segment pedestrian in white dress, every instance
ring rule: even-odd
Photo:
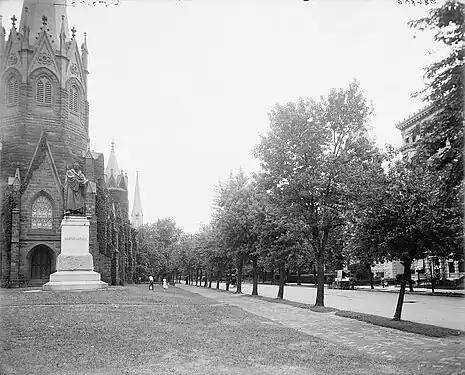
[[[164,278],[163,281],[163,287],[164,289],[168,289],[168,286],[166,278]]]

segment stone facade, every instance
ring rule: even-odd
[[[401,151],[403,156],[410,159],[413,155],[415,151],[416,143],[420,140],[422,132],[422,127],[424,122],[430,119],[435,115],[436,111],[434,107],[430,105],[424,108],[420,111],[415,113],[395,126],[401,131],[402,143]]]
[[[132,282],[134,266],[133,243],[134,239],[129,222],[127,176],[120,175],[112,179],[119,184],[109,184],[105,176],[103,154],[89,149],[89,105],[87,98],[88,53],[86,39],[79,49],[76,39],[74,27],[71,33],[67,30],[66,13],[58,15],[53,0],[30,1],[24,0],[20,31],[16,27],[16,17],[12,17],[12,26],[7,40],[4,27],[0,24],[0,189],[1,198],[0,277],[3,286],[42,285],[56,269],[56,258],[60,254],[61,230],[60,224],[64,210],[64,193],[63,188],[66,170],[77,160],[87,178],[96,183],[96,191],[87,188],[86,213],[90,220],[90,251],[94,258],[94,270],[102,275],[102,280],[114,285]],[[57,21],[61,16],[61,26]]]

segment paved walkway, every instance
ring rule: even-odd
[[[412,362],[417,364],[418,374],[449,374],[454,375],[465,374],[465,338],[431,338],[420,335],[377,326],[355,320],[337,316],[333,313],[317,313],[307,310],[283,304],[268,302],[249,297],[202,287],[189,286],[178,284],[176,286],[215,300],[219,302],[235,306],[249,312],[312,336],[342,344],[357,350],[395,362]]]
[[[441,296],[416,295],[409,294],[405,296],[402,314],[402,319],[410,321],[465,331],[465,298]],[[391,318],[393,317],[399,293],[375,292],[363,290],[342,290],[325,288],[325,306],[332,307],[339,309],[370,314]],[[314,305],[316,297],[316,288],[304,286],[287,285],[284,289],[284,299],[297,302]],[[258,294],[266,297],[277,298],[278,285],[258,284]],[[243,294],[251,294],[252,285],[248,283],[242,283],[242,290]],[[225,290],[225,283],[220,283],[220,288]],[[229,289],[235,292],[235,288]],[[216,287],[216,283],[211,286]]]

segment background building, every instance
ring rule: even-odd
[[[433,117],[435,113],[434,107],[431,105],[415,113],[395,126],[401,131],[402,143],[401,151],[404,157],[411,158],[415,152],[416,142],[421,138],[422,130],[422,124],[427,120]]]
[[[439,278],[453,280],[465,276],[465,264],[463,260],[457,261],[450,259],[435,257],[424,258],[413,262],[411,269],[416,275],[413,279],[429,277],[433,274]],[[404,157],[410,159],[414,154],[422,133],[422,129],[424,122],[432,118],[437,112],[434,106],[429,105],[396,125],[396,128],[401,131],[402,143],[401,151]],[[393,262],[378,263],[372,267],[372,271],[375,277],[393,279],[398,275],[403,273],[404,268],[400,261],[391,261]]]

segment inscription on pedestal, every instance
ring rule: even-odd
[[[74,218],[72,217],[63,220],[62,224],[61,247],[61,253],[68,255],[81,255],[89,253],[89,222],[86,218],[78,217]]]

